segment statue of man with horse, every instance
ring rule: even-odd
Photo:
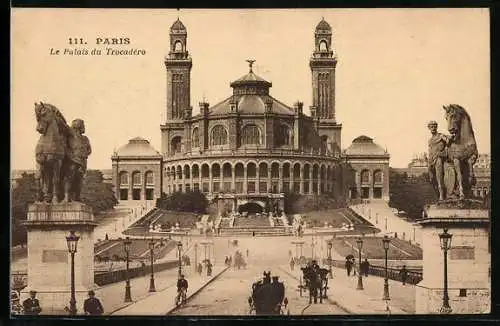
[[[36,130],[41,134],[40,138],[36,147],[36,161],[39,166],[40,183],[38,201],[43,201],[50,203],[77,201],[81,200],[80,196],[83,180],[87,167],[87,159],[91,152],[91,148],[90,143],[87,137],[83,135],[85,132],[85,126],[84,121],[80,119],[76,119],[72,121],[71,127],[67,124],[65,119],[61,112],[54,106],[49,103],[35,103],[35,114],[37,122]]]
[[[432,135],[429,141],[429,159],[428,164],[430,181],[433,185],[439,197],[439,201],[472,199],[472,187],[476,181],[474,174],[473,168],[478,156],[478,152],[470,117],[464,108],[456,104],[451,104],[447,106],[443,106],[447,122],[449,135],[445,135],[437,132],[437,123],[434,121],[429,122],[428,126]]]

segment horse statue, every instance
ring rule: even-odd
[[[473,129],[470,117],[464,108],[456,104],[451,104],[447,106],[443,106],[448,124],[448,130],[450,134],[450,142],[448,146],[448,159],[452,162],[455,173],[455,185],[454,189],[461,200],[472,196],[471,188],[476,182],[474,174],[473,167],[478,157],[478,152]]]
[[[64,159],[67,153],[67,130],[69,128],[64,117],[56,107],[50,104],[40,102],[35,104],[35,113],[37,124],[36,129],[41,135],[35,149],[36,161],[39,165],[40,179],[40,184],[38,200],[42,201],[55,203],[59,202],[61,195],[61,191],[62,177],[61,173]]]
[[[80,194],[82,186],[83,177],[86,171],[87,158],[91,153],[91,149],[89,141],[87,137],[83,135],[85,131],[84,121],[80,119],[73,120],[70,128],[61,112],[53,105],[41,102],[35,104],[35,113],[37,124],[36,130],[41,134],[35,150],[36,160],[39,166],[39,172],[40,176],[39,185],[38,201],[44,201],[48,203],[53,203],[75,201],[80,201]]]

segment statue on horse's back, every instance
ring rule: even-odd
[[[35,104],[35,113],[37,124],[36,130],[41,134],[35,150],[36,160],[39,166],[40,182],[38,201],[42,201],[56,203],[62,201],[79,200],[83,177],[86,170],[86,161],[91,152],[90,144],[88,138],[83,135],[85,129],[83,120],[79,119],[74,119],[70,128],[64,117],[56,107],[50,104],[41,102]]]

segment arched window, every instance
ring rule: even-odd
[[[211,134],[211,145],[223,145],[227,144],[227,139],[228,137],[226,129],[222,125],[218,125],[214,127],[213,128]]]
[[[232,168],[230,164],[231,163],[225,163],[223,166],[223,177],[226,178],[231,178],[232,176]]]
[[[194,148],[199,147],[199,130],[196,126],[193,130],[192,135],[192,145],[190,145]]]
[[[181,41],[177,40],[174,44],[174,51],[177,52],[182,52],[183,50],[183,46]]]
[[[326,41],[325,40],[321,40],[319,44],[319,47],[320,51],[328,51],[328,46]]]
[[[369,171],[367,170],[363,170],[361,173],[361,182],[362,184],[366,184],[369,183]]]
[[[376,170],[374,173],[373,179],[374,177],[374,183],[382,183],[382,171],[380,170]]]
[[[120,173],[119,179],[120,181],[120,185],[124,185],[125,186],[129,184],[129,177],[128,172],[124,171],[123,171],[121,172]]]
[[[280,124],[277,129],[276,134],[276,146],[281,146],[292,145],[293,141],[293,134],[289,126],[285,124]]]
[[[271,164],[271,177],[274,178],[280,178],[279,171],[279,164],[275,162]]]
[[[173,137],[171,141],[171,152],[174,153],[179,153],[181,152],[181,148],[182,138],[181,136],[175,136],[177,137]]]
[[[256,167],[255,163],[248,163],[247,166],[247,177],[250,178],[255,178],[256,176]]]
[[[208,164],[203,164],[201,170],[201,174],[202,178],[208,178],[209,176],[209,168]]]
[[[257,126],[253,124],[249,124],[249,125],[244,126],[242,132],[242,144],[246,145],[249,144],[261,144],[261,135],[260,130]]]
[[[192,174],[193,178],[199,178],[199,166],[197,165],[193,165],[192,170]]]
[[[285,178],[289,178],[290,176],[290,164],[288,163],[284,163],[283,166],[283,176],[281,177]]]
[[[241,163],[237,163],[235,166],[235,176],[236,178],[240,178],[244,177],[244,171],[243,164]]]
[[[304,171],[303,169],[304,173],[303,171],[304,175],[303,178],[306,179],[310,179],[310,168],[309,164],[306,164],[304,167]]]
[[[259,176],[263,178],[268,177],[268,167],[267,163],[263,162],[259,164]]]
[[[190,169],[189,165],[186,164],[184,167],[184,178],[189,179],[190,177],[191,172]]]
[[[148,171],[145,173],[145,177],[146,185],[154,185],[154,175],[152,171]]]
[[[220,178],[220,165],[218,163],[214,163],[212,166],[212,177],[215,178]]]
[[[294,166],[294,171],[293,173],[294,179],[299,180],[301,175],[300,174],[300,164],[298,163],[297,162]]]
[[[132,181],[134,186],[140,186],[141,184],[141,176],[140,172],[136,171],[134,173],[133,171],[132,177]]]

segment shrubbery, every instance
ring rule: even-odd
[[[206,212],[208,205],[208,201],[203,193],[199,191],[191,191],[186,193],[180,192],[175,192],[169,195],[163,193],[161,197],[157,199],[156,207],[161,209],[184,212],[191,212],[198,213],[202,214]]]

